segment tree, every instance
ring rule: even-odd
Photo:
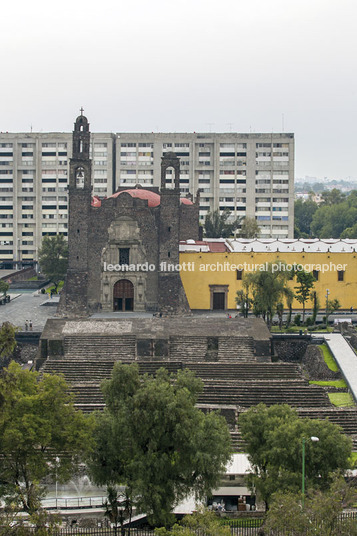
[[[17,509],[11,505],[5,507],[0,514],[0,536],[58,536],[60,530],[61,520],[59,516],[55,514],[51,514],[42,509],[32,514],[26,520]]]
[[[106,404],[105,412],[97,416],[96,445],[92,452],[89,465],[94,481],[99,484],[117,484],[126,485],[139,510],[147,513],[151,522],[157,525],[164,525],[170,520],[173,507],[188,494],[193,493],[199,498],[208,495],[214,486],[218,485],[220,477],[231,455],[231,439],[225,419],[213,412],[205,414],[195,407],[198,396],[202,389],[202,382],[189,370],[182,371],[171,377],[165,369],[158,370],[155,377],[146,375],[140,379],[138,366],[115,363],[111,380],[104,382],[102,388]]]
[[[10,323],[11,322],[5,321],[2,325],[0,329],[0,361],[6,360],[6,359],[10,358],[16,347],[17,343],[15,338],[16,334],[17,328]]]
[[[310,298],[310,294],[316,280],[312,273],[301,270],[296,271],[296,279],[298,284],[295,288],[295,296],[298,302],[302,304],[303,308],[303,324],[305,321],[305,307],[306,301]]]
[[[340,303],[338,299],[330,299],[332,300],[326,299],[326,309],[325,307],[326,315],[326,326],[328,326],[328,319],[331,314],[336,311],[340,308]]]
[[[291,322],[292,314],[292,308],[293,302],[295,295],[293,291],[289,287],[285,287],[284,292],[284,297],[286,301],[288,309],[288,315],[286,323],[286,327],[288,328]]]
[[[8,282],[1,280],[0,281],[0,294],[2,294],[6,296],[8,290],[10,285],[9,284]]]
[[[114,526],[114,531],[116,535],[119,524],[121,528],[121,534],[124,535],[125,534],[124,523],[127,518],[129,521],[129,535],[130,533],[130,526],[132,514],[132,503],[131,498],[126,491],[122,492],[115,486],[107,486],[107,499],[104,504],[105,508],[105,515]]]
[[[240,309],[241,312],[245,318],[248,318],[249,311],[251,307],[253,301],[250,295],[250,286],[248,278],[243,278],[242,285],[242,289],[236,292],[235,300],[236,304]]]
[[[331,189],[333,190],[327,190],[322,192],[321,195],[322,201],[321,206],[330,206],[340,204],[346,199],[346,194],[343,193],[339,190],[335,188]]]
[[[266,321],[269,328],[271,327],[272,319],[276,311],[277,304],[281,301],[284,296],[287,283],[291,275],[290,271],[286,269],[286,266],[283,262],[277,261],[267,264],[266,269],[248,273],[244,276],[244,280],[249,284],[252,290],[255,314],[261,314]]]
[[[310,298],[313,303],[312,312],[312,324],[314,325],[316,322],[317,315],[320,308],[320,302],[316,291],[313,291],[311,294]]]
[[[0,454],[2,458],[0,468],[1,495],[5,495],[9,500],[13,499],[22,506],[25,511],[32,514],[38,510],[43,490],[40,486],[45,477],[55,477],[60,481],[65,481],[73,475],[85,447],[91,443],[92,420],[73,408],[72,397],[68,392],[66,383],[62,377],[45,374],[39,382],[38,373],[22,370],[20,366],[11,362],[7,369],[3,369],[0,375]]]
[[[165,528],[160,528],[155,530],[155,536],[195,536],[199,535],[212,536],[231,536],[231,531],[229,526],[222,525],[218,516],[213,512],[208,511],[198,507],[198,510],[191,515],[188,515],[184,517],[180,524],[175,524],[169,531]]]
[[[349,238],[357,238],[354,233],[357,229],[357,191],[353,190],[346,198],[339,197],[336,202],[329,201],[319,207],[314,214],[311,224],[311,229],[313,236],[320,238],[338,238],[342,237]]]
[[[239,226],[241,222],[241,218],[239,217],[231,221],[229,221],[231,213],[228,209],[224,209],[221,213],[220,209],[215,210],[215,211],[208,213],[205,219],[204,228],[205,232],[205,236],[209,238],[228,238],[232,236],[234,232]]]
[[[347,483],[337,472],[334,477],[330,488],[324,492],[317,490],[310,490],[303,509],[301,503],[301,494],[289,492],[280,491],[273,496],[272,503],[266,517],[265,528],[269,534],[275,532],[309,536],[320,534],[326,536],[357,536],[357,525],[352,517],[342,516],[343,510],[353,506],[357,498],[356,488]]]
[[[54,236],[43,236],[42,243],[39,253],[39,262],[42,270],[45,274],[55,286],[56,293],[59,282],[63,280],[66,274],[68,263],[68,245],[62,233]]]
[[[295,230],[295,238],[308,238],[311,234],[311,223],[314,215],[318,207],[317,203],[309,199],[305,201],[299,198],[295,203],[294,208]]]
[[[280,302],[280,303],[277,304],[276,311],[278,316],[279,322],[279,328],[281,331],[282,327],[283,319],[284,308],[284,304]]]
[[[259,404],[241,415],[239,419],[239,426],[252,468],[249,478],[250,487],[257,489],[268,510],[272,495],[280,490],[297,492],[301,490],[302,458],[302,440],[306,437],[306,478],[307,488],[327,489],[331,481],[331,472],[338,469],[345,470],[349,467],[349,459],[352,447],[352,440],[343,434],[341,428],[327,420],[321,421],[314,419],[300,419],[295,411],[287,405],[274,405],[267,407],[263,404]],[[313,444],[307,439],[316,435],[320,440]]]
[[[260,228],[258,224],[256,219],[253,217],[245,217],[241,226],[240,232],[239,233],[239,237],[242,238],[252,239],[258,237],[260,233]]]

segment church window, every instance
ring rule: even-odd
[[[129,263],[129,258],[130,248],[119,248],[119,264],[122,265],[128,265]]]
[[[80,167],[76,169],[76,188],[84,188],[84,171],[83,167]]]

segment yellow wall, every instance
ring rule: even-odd
[[[249,265],[256,264],[261,265],[267,262],[280,262],[302,264],[307,271],[320,268],[319,279],[315,284],[314,288],[317,292],[321,303],[321,309],[325,307],[326,297],[326,289],[330,290],[329,299],[339,299],[342,309],[348,309],[352,306],[357,310],[357,259],[355,253],[315,253],[307,252],[269,253],[265,252],[261,253],[250,252],[236,253],[186,253],[180,253],[181,276],[191,309],[210,309],[210,290],[209,285],[229,285],[228,294],[228,309],[236,309],[235,299],[236,291],[242,289],[242,282],[237,280],[235,266],[246,263],[246,269]],[[344,281],[338,281],[337,269],[345,269]],[[293,309],[301,309],[301,304],[294,299]],[[293,288],[297,284],[295,280],[288,284]],[[311,302],[307,301],[306,308],[311,308]],[[210,269],[204,270],[205,265],[210,265]],[[216,264],[220,263],[223,267]]]

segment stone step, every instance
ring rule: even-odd
[[[317,390],[308,386],[307,387],[283,388],[276,389],[266,385],[264,389],[258,388],[247,389],[243,388],[218,388],[206,390],[199,396],[198,402],[202,404],[216,404],[235,405],[243,407],[249,407],[262,402],[268,405],[279,403],[286,403],[295,407],[322,407],[330,404],[328,398],[323,390]],[[72,385],[71,390],[75,394],[77,403],[81,404],[86,403],[103,403],[103,397],[98,385],[87,383]]]
[[[136,337],[130,336],[113,336],[87,335],[85,336],[67,336],[64,340],[64,349],[65,357],[69,359],[76,359],[82,357],[89,359],[102,359],[106,357],[110,357],[116,360],[121,359],[134,360],[136,355]]]

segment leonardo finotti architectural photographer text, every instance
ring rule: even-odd
[[[261,271],[270,271],[275,272],[284,271],[304,271],[311,272],[314,270],[324,273],[329,272],[346,270],[347,264],[324,263],[322,264],[303,264],[295,263],[287,264],[283,262],[267,263],[249,263],[245,262],[240,264],[236,264],[228,262],[204,263],[199,263],[193,262],[185,262],[177,264],[162,262],[157,267],[155,264],[146,262],[137,264],[112,264],[104,262],[103,267],[103,271],[116,272],[153,272],[157,270],[164,272],[192,272],[196,271],[205,272],[229,272],[242,271],[246,272]]]

